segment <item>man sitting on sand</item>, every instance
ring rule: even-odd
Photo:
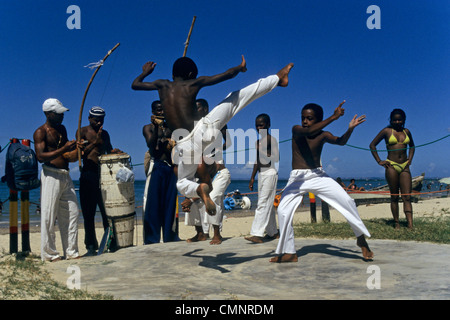
[[[180,193],[190,198],[200,197],[204,203],[208,214],[212,215],[216,214],[216,205],[210,197],[210,186],[205,182],[198,183],[194,181],[197,169],[203,155],[203,151],[216,140],[222,128],[241,110],[251,102],[269,92],[277,86],[286,87],[288,83],[288,74],[294,64],[290,63],[276,74],[260,80],[253,84],[230,94],[206,116],[199,121],[194,126],[194,122],[197,118],[196,97],[201,88],[219,83],[234,77],[240,72],[246,72],[246,62],[243,56],[241,64],[215,76],[207,76],[197,77],[197,68],[194,62],[187,57],[179,58],[173,65],[173,81],[165,80],[158,80],[151,82],[143,82],[144,78],[153,72],[156,65],[154,62],[148,62],[143,67],[143,73],[134,80],[132,86],[133,90],[158,90],[161,102],[163,106],[169,128],[172,130],[176,141],[179,136],[183,137],[175,146],[173,156],[174,163],[178,165],[178,176],[177,187]]]
[[[294,229],[292,224],[294,213],[301,202],[304,193],[309,192],[315,194],[340,212],[346,218],[357,238],[357,244],[362,250],[363,258],[367,260],[372,259],[373,255],[365,239],[365,235],[370,237],[370,234],[360,218],[354,201],[340,185],[326,174],[321,165],[321,157],[322,149],[325,143],[340,145],[345,145],[353,132],[354,128],[365,121],[365,116],[354,116],[350,123],[347,131],[341,137],[337,137],[322,129],[339,118],[344,114],[343,101],[335,110],[334,114],[327,119],[323,121],[323,108],[315,104],[308,104],[303,107],[301,116],[302,125],[293,126],[292,153],[292,163],[293,167],[287,184],[283,191],[282,197],[278,209],[278,218],[280,230],[280,237],[276,252],[282,256],[272,258],[269,262],[297,262],[298,258],[295,249]]]

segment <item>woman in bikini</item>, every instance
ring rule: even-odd
[[[406,115],[404,111],[400,109],[395,109],[391,112],[390,119],[390,125],[379,132],[370,145],[371,152],[377,163],[386,168],[385,175],[386,179],[389,185],[391,196],[391,209],[396,229],[399,229],[399,191],[401,191],[402,199],[407,222],[408,228],[412,229],[413,225],[411,197],[412,187],[412,179],[409,167],[411,165],[414,154],[415,148],[411,132],[404,127],[406,119]],[[386,160],[381,160],[377,152],[376,146],[384,139],[386,143],[388,155]],[[409,155],[408,152],[408,145],[409,147]]]

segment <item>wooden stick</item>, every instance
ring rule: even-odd
[[[187,52],[188,47],[191,35],[194,25],[196,19],[196,15],[195,17],[194,15],[193,20],[191,24],[190,30],[186,41],[184,50],[183,57],[185,57]]]
[[[96,69],[91,78],[85,91],[80,109],[78,125],[77,141],[80,142],[81,140],[81,129],[82,115],[86,97],[89,89],[91,85],[94,78],[106,59],[107,59],[112,52],[121,44],[117,43],[111,50],[109,50],[105,57],[102,60],[102,64],[99,65]],[[82,167],[81,160],[81,151],[82,150],[78,149],[78,159],[80,171],[81,171],[81,165]]]

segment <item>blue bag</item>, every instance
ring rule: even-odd
[[[2,182],[6,181],[9,188],[16,191],[22,191],[35,189],[40,187],[40,181],[38,177],[38,162],[34,150],[27,146],[17,142],[18,143],[11,143],[8,148],[6,156],[5,175],[2,179]]]

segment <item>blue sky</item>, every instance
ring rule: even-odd
[[[11,137],[32,138],[34,130],[46,121],[41,106],[46,97],[58,98],[69,110],[63,120],[71,139],[75,138],[82,97],[93,71],[83,66],[99,60],[117,43],[122,44],[108,59],[97,75],[87,96],[82,125],[87,125],[87,111],[94,105],[101,105],[107,112],[104,128],[110,133],[113,145],[130,154],[134,164],[142,163],[146,147],[141,128],[150,121],[150,103],[158,97],[157,92],[131,91],[131,82],[141,71],[142,65],[149,60],[157,62],[156,71],[146,79],[171,78],[172,63],[181,56],[193,16],[197,16],[187,55],[196,61],[200,75],[213,75],[239,64],[241,53],[246,56],[248,71],[231,80],[202,90],[199,95],[214,106],[229,93],[277,71],[289,62],[295,62],[288,88],[278,88],[250,105],[229,122],[229,128],[254,129],[254,119],[260,112],[271,115],[273,129],[279,129],[280,140],[290,139],[292,126],[300,123],[300,110],[306,103],[314,102],[324,106],[325,116],[329,116],[342,100],[346,100],[346,115],[326,128],[337,136],[343,134],[354,114],[365,114],[368,120],[355,130],[348,144],[365,148],[382,128],[387,125],[390,111],[398,106],[407,113],[406,127],[410,129],[417,145],[425,144],[450,134],[449,108],[450,96],[450,2],[439,0],[390,1],[378,0],[266,1],[225,1],[207,0],[185,1],[137,0],[125,1],[1,0],[0,5],[0,98],[2,102],[0,122],[0,146],[6,145]],[[384,169],[377,165],[368,151],[353,148],[326,145],[322,159],[325,168],[332,177],[384,177]],[[417,149],[412,168],[413,176],[425,172],[428,177],[450,176],[450,137]],[[291,170],[291,142],[281,143],[280,178],[286,178]],[[365,12],[370,5],[377,5],[381,11],[381,29],[367,29],[366,22],[371,15]],[[81,29],[68,29],[66,23],[71,14],[65,13],[70,4],[80,7]],[[233,178],[249,178],[252,170],[248,165],[230,165]],[[78,164],[70,165],[73,179],[79,179]],[[138,179],[144,176],[142,166],[136,166],[134,171]],[[4,151],[0,156],[0,172],[4,172]],[[378,149],[386,149],[381,143]]]

